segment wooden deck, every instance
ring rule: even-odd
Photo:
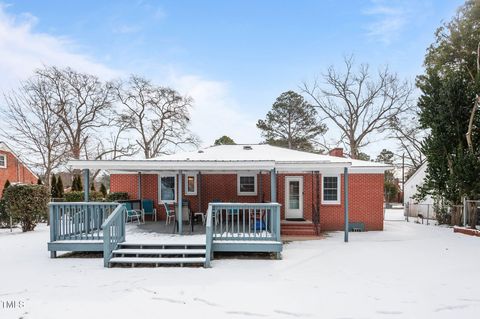
[[[103,251],[105,267],[117,264],[177,264],[181,265],[190,263],[197,264],[201,261],[205,267],[209,267],[215,252],[274,252],[279,257],[282,250],[282,244],[280,236],[280,215],[279,204],[210,203],[207,214],[206,225],[195,223],[192,231],[191,224],[183,224],[184,234],[178,234],[173,223],[168,225],[163,221],[125,224],[126,207],[117,203],[50,203],[51,232],[48,246],[52,259],[60,251]]]

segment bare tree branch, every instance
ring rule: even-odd
[[[397,75],[392,73],[386,68],[379,71],[374,79],[368,65],[360,65],[357,71],[354,70],[354,62],[353,57],[348,57],[344,59],[345,72],[341,73],[331,66],[323,77],[325,84],[321,86],[317,79],[311,84],[303,83],[302,89],[313,101],[315,106],[319,108],[321,113],[337,127],[345,139],[352,158],[357,158],[361,148],[372,142],[367,138],[375,133],[382,133],[389,129],[389,123],[392,118],[400,115],[407,111],[411,105],[412,86],[406,82],[401,82]]]

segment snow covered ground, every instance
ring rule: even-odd
[[[480,311],[480,238],[453,233],[452,229],[404,222],[401,218],[397,221],[386,221],[384,232],[350,233],[350,244],[343,243],[343,233],[329,233],[323,240],[293,242],[284,246],[283,260],[268,260],[226,259],[213,261],[213,268],[103,268],[101,259],[87,258],[64,258],[50,259],[45,246],[49,235],[47,226],[39,226],[36,231],[23,234],[17,231],[0,230],[0,318],[136,318],[390,318],[478,318]],[[5,302],[22,301],[23,308],[5,309]]]

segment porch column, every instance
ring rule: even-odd
[[[83,169],[84,181],[84,186],[83,184],[84,190],[84,202],[88,202],[89,200],[90,178],[89,180],[89,169]]]
[[[142,206],[142,176],[141,172],[138,172],[138,197],[140,201],[140,209],[144,208]]]
[[[182,196],[182,171],[179,171],[177,179],[178,188],[177,192],[178,200],[177,219],[178,226],[178,230],[179,234],[182,234],[183,226],[183,215]]]
[[[277,202],[276,193],[277,195],[276,182],[276,171],[274,167],[270,172],[271,182],[271,194],[270,201],[273,202]]]
[[[348,242],[349,223],[348,204],[348,167],[345,167],[344,170],[344,207],[345,223],[344,238],[344,242]]]

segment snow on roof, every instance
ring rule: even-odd
[[[284,172],[298,172],[313,171],[321,169],[325,171],[329,169],[336,173],[343,172],[344,167],[351,167],[351,172],[366,173],[381,173],[393,167],[385,164],[319,154],[310,153],[262,144],[249,144],[247,145],[223,145],[209,147],[195,151],[178,153],[145,160],[132,159],[110,160],[72,160],[67,163],[72,169],[102,169],[125,172],[179,170],[231,171],[268,170],[274,169]]]
[[[164,161],[255,161],[273,161],[279,163],[305,162],[326,163],[351,163],[351,166],[362,167],[384,167],[389,166],[382,163],[371,162],[327,155],[318,154],[272,146],[265,144],[238,144],[236,145],[221,145],[204,148],[197,151],[186,152],[182,152],[170,155],[166,155],[151,159],[149,160]]]

